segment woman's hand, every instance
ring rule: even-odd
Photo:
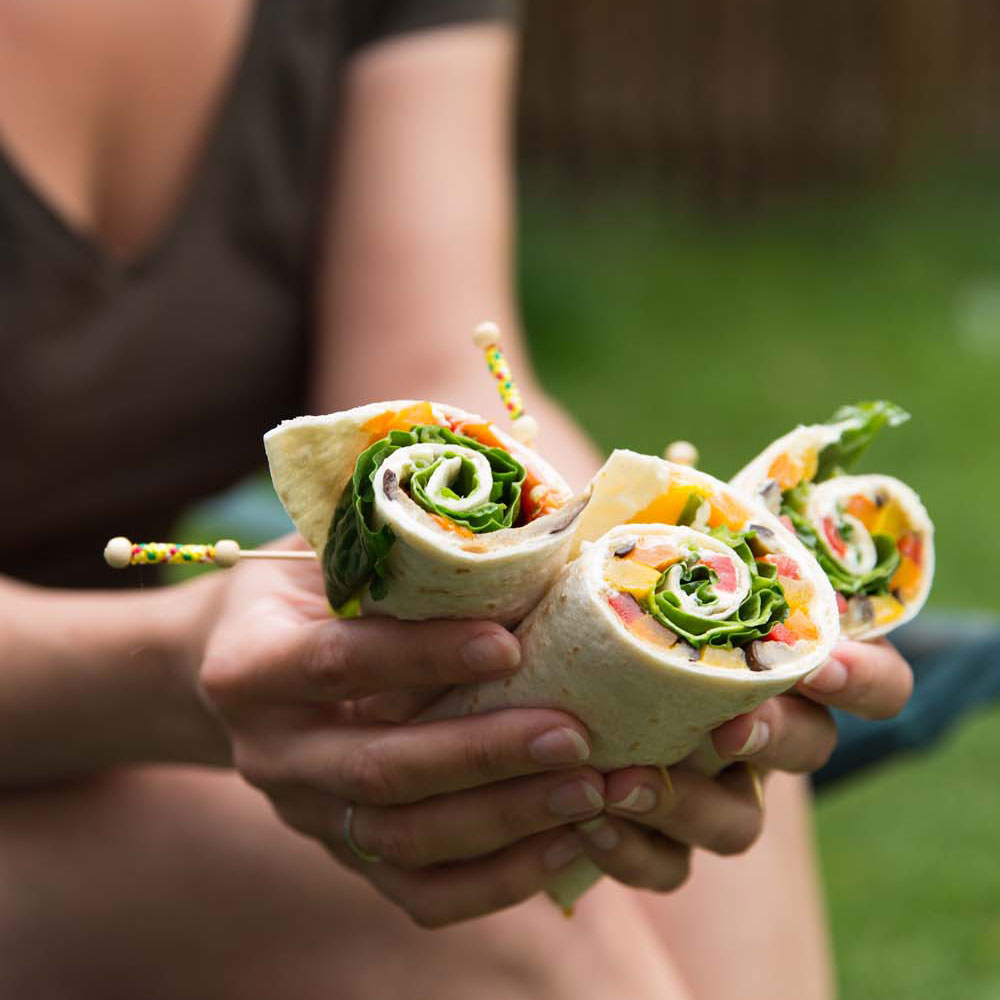
[[[833,751],[836,741],[836,727],[824,706],[835,707],[867,719],[887,719],[899,714],[912,693],[913,677],[909,665],[886,639],[865,642],[842,639],[836,646],[830,659],[797,684],[791,693],[769,700],[752,712],[729,721],[714,732],[713,738],[716,750],[725,758],[751,761],[764,770],[775,769],[794,772],[811,772],[823,766]]]
[[[744,852],[755,842],[763,826],[763,802],[758,775],[774,769],[801,774],[824,766],[836,745],[836,727],[825,706],[837,707],[865,718],[884,719],[899,714],[911,694],[913,681],[910,667],[889,642],[883,639],[869,642],[843,640],[835,647],[832,658],[800,682],[791,692],[769,700],[752,712],[732,719],[713,732],[714,747],[723,760],[747,762],[742,766],[729,766],[714,780],[678,767],[666,774],[650,767],[625,769],[605,776],[606,815],[580,826],[590,858],[607,873],[631,886],[662,890],[676,889],[687,876],[690,850],[697,846],[722,855]]]
[[[202,686],[230,729],[234,763],[246,779],[268,795],[280,816],[294,828],[322,842],[341,861],[355,869],[423,926],[438,926],[506,907],[540,891],[556,871],[582,852],[581,840],[567,824],[598,815],[604,804],[602,776],[584,765],[590,753],[587,730],[571,716],[551,710],[511,710],[451,721],[408,724],[444,687],[514,674],[521,656],[517,640],[497,624],[482,622],[400,622],[388,619],[336,620],[330,617],[315,565],[243,564],[233,572],[220,623],[209,642],[201,674]],[[350,834],[360,854],[349,845],[345,821],[351,805]],[[379,856],[379,862],[364,861],[361,854]]]

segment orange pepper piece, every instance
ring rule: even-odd
[[[801,463],[795,460],[787,453],[783,453],[774,460],[768,470],[768,477],[776,481],[782,491],[793,488],[801,481],[803,473],[803,467]]]
[[[643,613],[637,618],[628,622],[627,629],[639,638],[667,648],[674,646],[678,640],[678,636],[664,626],[656,619],[650,615]]]
[[[921,572],[919,564],[908,555],[903,555],[897,569],[890,582],[890,590],[899,590],[903,595],[908,597],[916,592],[920,582]]]
[[[798,455],[783,453],[774,459],[768,471],[768,477],[775,480],[783,491],[793,488],[803,481],[809,481],[815,476],[818,466],[818,454],[816,449],[809,449]]]
[[[846,512],[858,519],[870,533],[878,515],[878,508],[874,502],[861,493],[850,498],[845,507]]]
[[[785,621],[785,626],[797,636],[804,639],[813,639],[818,638],[819,632],[806,614],[799,610],[795,610]]]
[[[462,537],[471,539],[476,537],[474,533],[464,526],[452,521],[444,516],[432,513],[430,515],[438,525],[447,531],[455,533]]]
[[[681,559],[681,553],[673,546],[667,543],[639,542],[625,558],[660,571]]]
[[[750,516],[749,512],[740,504],[723,496],[719,496],[710,500],[711,511],[708,521],[708,525],[713,528],[724,525],[732,531],[739,531],[745,526]]]
[[[370,440],[371,444],[384,437],[392,430],[398,430],[409,431],[413,426],[427,424],[440,425],[440,421],[435,416],[428,402],[420,402],[404,408],[398,411],[387,411],[371,419],[362,425],[362,430],[369,432],[371,436]]]
[[[452,430],[457,434],[469,437],[489,447],[498,447],[506,451],[506,447],[496,436],[488,423],[473,423],[458,421],[452,425]]]
[[[689,496],[692,492],[701,493],[701,491],[693,488],[689,483],[674,482],[667,491],[652,501],[649,505],[632,516],[627,523],[654,523],[675,525],[686,503]]]

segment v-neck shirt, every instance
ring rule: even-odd
[[[303,412],[309,356],[313,269],[339,86],[345,63],[359,48],[395,34],[455,21],[507,18],[511,4],[502,0],[367,0],[258,0],[246,41],[190,183],[174,215],[148,251],[127,266],[117,262],[93,239],[64,221],[0,148],[0,425],[8,441],[0,484],[0,572],[32,582],[62,586],[111,586],[131,582],[106,570],[99,554],[107,537],[120,533],[139,540],[162,540],[185,505],[232,483],[262,464],[261,434],[279,420]]]

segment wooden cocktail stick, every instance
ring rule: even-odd
[[[310,551],[290,551],[259,549],[242,549],[234,539],[223,539],[212,545],[159,542],[134,543],[121,535],[109,540],[104,550],[104,557],[109,566],[120,569],[136,565],[171,564],[213,564],[220,567],[230,567],[243,559],[316,560],[316,554]]]

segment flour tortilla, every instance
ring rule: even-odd
[[[521,620],[542,596],[565,561],[572,543],[572,524],[585,500],[571,498],[571,491],[561,476],[541,457],[478,416],[444,404],[431,403],[432,412],[446,425],[448,419],[488,425],[497,439],[534,476],[565,501],[563,508],[536,519],[529,525],[468,537],[444,528],[400,490],[384,489],[383,477],[376,475],[376,521],[390,524],[396,537],[388,557],[388,595],[376,602],[365,587],[361,602],[363,613],[415,620],[434,618],[485,618],[511,625]],[[333,512],[352,475],[358,455],[372,443],[372,434],[364,425],[386,413],[412,407],[420,401],[404,400],[376,403],[325,416],[305,416],[284,422],[266,434],[264,440],[274,487],[289,516],[310,546],[322,557]]]
[[[593,481],[591,502],[578,520],[574,544],[580,556],[565,567],[553,587],[516,631],[522,646],[522,669],[511,679],[455,689],[434,705],[427,718],[444,718],[510,707],[554,707],[570,712],[587,726],[592,738],[591,764],[606,771],[636,764],[670,765],[685,759],[703,773],[714,773],[722,765],[707,737],[711,729],[786,690],[827,658],[839,632],[836,598],[825,575],[802,544],[769,513],[750,504],[727,485],[686,467],[627,451],[615,451]],[[809,614],[819,633],[817,641],[797,643],[785,663],[765,673],[691,662],[681,648],[664,648],[635,637],[607,604],[603,568],[609,552],[638,537],[671,537],[688,529],[627,522],[668,489],[677,476],[745,508],[748,522],[770,531],[769,549],[792,557],[814,592]],[[567,908],[601,874],[587,861],[576,863],[550,885],[550,896]]]
[[[914,618],[926,603],[933,581],[935,559],[933,522],[916,492],[902,481],[890,476],[870,474],[869,475],[832,477],[823,483],[849,481],[860,491],[877,487],[899,503],[913,531],[921,538],[922,556],[920,588],[914,596],[903,604],[903,613],[893,621],[880,625],[854,625],[843,619],[842,628],[845,637],[857,640],[873,639],[887,634]],[[773,442],[733,477],[730,485],[756,500],[769,480],[768,472],[774,460],[784,453],[800,454],[810,449],[821,451],[826,445],[839,441],[843,428],[856,425],[856,421],[848,420],[841,423],[800,426]]]

